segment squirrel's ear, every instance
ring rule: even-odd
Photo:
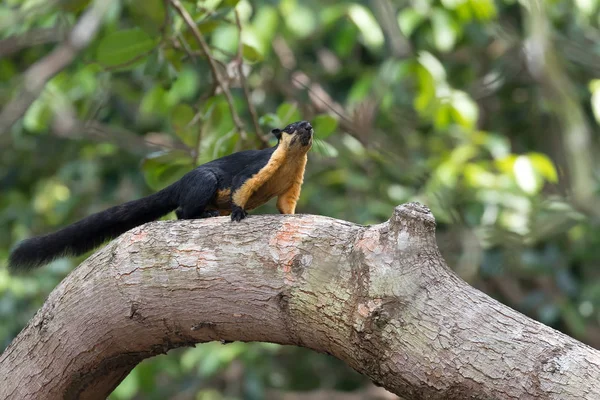
[[[281,139],[282,131],[279,129],[274,129],[270,132],[279,140]]]

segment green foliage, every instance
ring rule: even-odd
[[[600,290],[597,269],[600,232],[593,218],[573,205],[566,128],[553,101],[571,86],[569,105],[582,111],[587,125],[596,131],[600,118],[600,82],[596,73],[600,52],[589,40],[597,35],[600,8],[596,1],[544,2],[552,56],[565,66],[565,86],[553,92],[545,86],[548,75],[536,75],[529,39],[531,24],[527,2],[480,0],[418,0],[399,5],[395,2],[287,0],[260,2],[225,0],[181,1],[209,46],[211,58],[231,96],[231,104],[215,78],[208,57],[180,15],[161,0],[116,0],[92,43],[68,67],[56,74],[10,132],[0,132],[0,245],[0,264],[4,264],[11,247],[23,238],[55,230],[90,214],[163,188],[199,164],[236,151],[260,146],[247,101],[254,105],[261,134],[303,118],[312,121],[316,134],[298,212],[321,214],[369,225],[387,220],[396,204],[418,200],[431,208],[438,222],[438,243],[450,266],[467,281],[515,309],[599,348]],[[167,398],[183,392],[198,399],[263,398],[266,392],[321,389],[354,391],[367,382],[334,359],[300,349],[265,344],[211,343],[148,360],[135,369],[112,395],[112,399]],[[84,258],[59,260],[28,277],[13,277],[0,268],[0,340],[4,349],[68,272]],[[91,2],[87,0],[52,2],[12,0],[0,4],[0,41],[44,28],[71,28]],[[21,73],[51,52],[63,36],[30,43],[0,59],[0,109],[22,89]],[[250,97],[245,96],[238,69],[240,55]],[[235,125],[232,109],[242,122],[244,133]],[[271,203],[255,213],[277,212]],[[236,21],[236,10],[242,27],[241,34]]]
[[[98,44],[96,59],[103,67],[107,68],[120,66],[120,69],[131,69],[135,67],[133,61],[138,60],[143,61],[139,57],[146,55],[154,48],[156,44],[151,37],[146,32],[139,28],[115,31],[105,35]]]

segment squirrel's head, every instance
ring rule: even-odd
[[[306,152],[311,148],[312,144],[313,133],[314,131],[310,123],[306,121],[299,121],[288,125],[283,129],[274,129],[270,132],[277,138],[279,147],[282,145],[290,149],[300,150]]]

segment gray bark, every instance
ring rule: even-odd
[[[321,216],[251,216],[237,225],[225,217],[201,220],[154,222],[129,231],[87,259],[52,292],[42,308],[0,357],[0,399],[20,399],[105,398],[139,361],[175,348],[210,341],[261,341],[297,345],[334,355],[388,390],[408,399],[600,399],[600,352],[500,304],[462,281],[446,265],[435,242],[435,222],[428,208],[412,203],[397,207],[389,221],[369,228]]]

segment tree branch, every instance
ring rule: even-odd
[[[242,32],[243,30],[237,9],[234,10],[236,24],[238,28],[239,34],[238,49],[236,57],[237,67],[240,81],[243,91],[253,123],[256,135],[260,141],[263,149],[269,147],[269,143],[262,133],[259,122],[256,110],[251,100],[250,93],[243,69],[243,49]]]
[[[525,47],[527,64],[531,75],[538,82],[555,118],[559,123],[563,140],[563,149],[567,163],[571,189],[571,202],[580,210],[597,219],[600,219],[600,201],[597,195],[598,180],[595,175],[598,165],[595,161],[596,148],[589,125],[584,112],[579,102],[576,89],[570,80],[552,40],[552,32],[551,23],[546,11],[546,4],[539,0],[530,1],[529,7],[523,6],[525,20],[529,33],[528,41]]]
[[[205,55],[208,61],[214,77],[223,92],[229,107],[232,118],[237,130],[244,141],[247,140],[247,135],[243,124],[238,115],[227,83],[220,73],[215,60],[212,56],[208,45],[202,34],[198,29],[192,18],[187,11],[182,5],[179,0],[169,0],[191,30],[198,43]]]
[[[43,44],[59,42],[64,39],[65,33],[65,28],[59,25],[54,27],[33,29],[19,36],[13,36],[0,40],[0,58],[7,57],[25,48]]]
[[[7,133],[11,126],[22,117],[29,107],[40,95],[48,81],[72,62],[80,51],[84,49],[93,39],[99,29],[104,15],[113,1],[95,1],[93,6],[85,12],[71,31],[67,38],[66,42],[55,49],[45,57],[32,65],[23,75],[24,89],[6,105],[0,113],[0,134]]]
[[[427,207],[412,203],[397,207],[389,221],[370,228],[320,216],[252,216],[236,225],[225,217],[188,221],[155,222],[129,231],[86,260],[51,293],[43,307],[0,357],[0,398],[19,399],[105,398],[138,362],[177,347],[208,341],[262,341],[297,345],[334,355],[378,384],[403,397],[413,399],[600,399],[600,352],[504,306],[463,282],[445,265],[435,242],[435,222]]]

